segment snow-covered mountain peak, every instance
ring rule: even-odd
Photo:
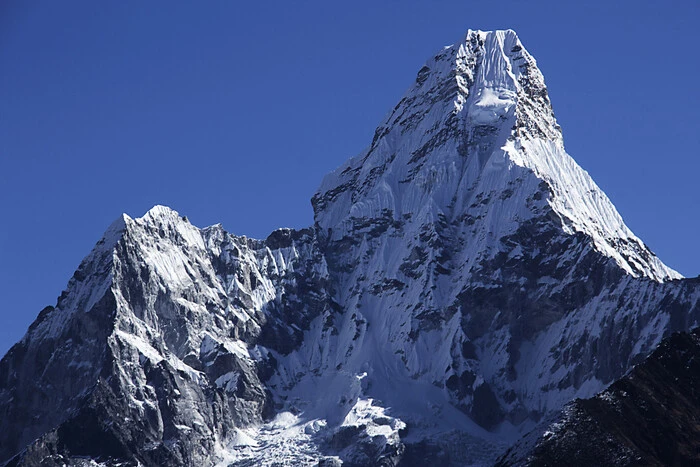
[[[185,226],[190,224],[185,217],[180,215],[177,211],[169,207],[161,205],[155,205],[145,213],[142,217],[133,219],[132,222],[140,226],[147,226],[163,228],[167,227],[174,228],[181,225]],[[194,227],[189,227],[192,229],[197,229]]]
[[[530,56],[524,50],[522,44],[514,31],[510,30],[488,31],[489,32],[469,30],[463,42],[452,47],[457,47],[457,60],[455,67],[459,73],[468,71],[459,69],[459,60],[465,58],[476,49],[481,48],[483,55],[481,62],[474,72],[474,85],[476,90],[480,92],[484,89],[490,89],[495,92],[500,90],[515,92],[521,87],[518,81],[523,63]],[[478,95],[476,100],[481,99]]]
[[[190,224],[186,217],[181,215],[176,211],[166,206],[156,205],[139,218],[127,220],[127,229],[133,234],[128,237],[133,240],[151,243],[155,237],[161,243],[154,254],[161,255],[166,243],[172,243],[176,245],[189,245],[201,251],[205,249],[204,242],[200,229]]]
[[[142,219],[147,220],[151,220],[156,221],[160,219],[172,219],[178,217],[180,217],[178,212],[171,208],[167,206],[161,205],[155,205],[145,213],[142,217]]]
[[[25,336],[0,362],[0,434],[0,463],[21,452],[19,465],[35,465],[50,459],[82,466],[87,458],[141,465],[266,465],[278,462],[306,465],[394,465],[404,459],[409,465],[489,463],[514,438],[573,398],[591,396],[639,362],[667,333],[697,324],[700,314],[698,281],[665,281],[678,275],[666,267],[629,231],[607,197],[566,153],[540,71],[513,31],[469,31],[460,43],[443,49],[419,71],[415,83],[379,126],[368,148],[326,177],[314,198],[315,226],[302,230],[278,229],[261,241],[227,233],[219,223],[200,230],[171,208],[155,206],[139,219],[120,215],[81,264],[55,306],[44,308]]]
[[[535,62],[512,30],[491,32],[469,31],[462,42],[445,48],[421,68],[414,84],[376,130],[370,147],[325,177],[313,200],[316,224],[334,240],[339,240],[351,232],[359,219],[384,219],[421,225],[443,218],[453,224],[476,218],[471,224],[473,252],[502,251],[498,244],[490,244],[485,238],[499,239],[511,234],[527,221],[551,211],[551,221],[566,234],[582,233],[589,237],[596,249],[612,259],[629,274],[660,281],[681,276],[660,262],[626,226],[608,198],[565,151],[560,129],[554,116],[543,77]]]

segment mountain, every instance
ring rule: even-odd
[[[500,461],[501,465],[596,465],[619,466],[644,465],[698,465],[700,458],[698,443],[700,433],[700,329],[689,333],[676,333],[664,340],[646,360],[594,398],[577,400],[569,404],[555,417],[555,421],[544,425],[519,441]]]
[[[327,465],[463,465],[491,463],[521,436],[554,415],[572,399],[592,397],[641,361],[671,332],[688,329],[698,321],[700,287],[667,267],[628,229],[607,197],[565,151],[540,70],[513,31],[469,31],[462,42],[443,49],[419,70],[414,84],[379,126],[369,147],[325,178],[312,200],[315,224],[304,230],[280,229],[263,241],[234,236],[218,225],[199,230],[170,208],[158,206],[137,220],[125,215],[114,223],[77,270],[55,307],[46,308],[0,363],[0,460],[15,465],[270,465],[276,462]]]

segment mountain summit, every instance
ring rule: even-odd
[[[445,48],[419,70],[415,83],[379,126],[369,147],[325,178],[313,199],[315,225],[303,230],[280,229],[262,241],[231,235],[218,225],[199,230],[170,208],[157,206],[140,219],[119,218],[81,264],[55,307],[47,307],[0,363],[0,459],[12,465],[83,465],[87,458],[106,465],[268,465],[279,462],[320,465],[368,465],[481,464],[493,461],[521,436],[576,397],[592,397],[645,358],[669,332],[688,329],[700,316],[699,287],[667,267],[628,229],[607,197],[565,151],[540,70],[512,30],[491,32],[469,31],[462,42]]]
[[[369,148],[326,177],[313,201],[318,225],[324,229],[333,228],[333,239],[343,235],[351,228],[353,218],[379,218],[390,210],[397,219],[405,215],[436,222],[438,214],[452,220],[475,213],[485,215],[476,224],[474,236],[469,242],[473,251],[483,252],[495,248],[486,237],[498,240],[538,215],[537,210],[544,208],[566,234],[582,233],[592,240],[594,248],[614,260],[628,273],[661,281],[681,276],[661,263],[625,225],[611,202],[584,171],[565,153],[562,136],[553,114],[543,77],[534,59],[523,47],[514,31],[469,31],[463,43],[446,48],[419,70],[415,83],[379,127]]]

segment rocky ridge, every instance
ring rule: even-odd
[[[700,417],[700,369],[698,365],[700,353],[700,331],[696,329],[689,333],[676,333],[665,339],[651,355],[604,391],[590,399],[579,399],[569,404],[549,422],[542,425],[522,439],[501,458],[498,465],[594,465],[622,466],[641,465],[697,465],[700,460],[700,453],[697,448],[700,431],[697,421]]]

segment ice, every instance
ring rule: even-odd
[[[117,337],[135,348],[139,353],[139,354],[155,363],[158,363],[165,358],[154,348],[147,342],[139,336],[118,330],[115,333]]]
[[[215,382],[216,386],[225,390],[232,393],[236,391],[239,377],[241,375],[237,372],[228,372],[216,379]]]
[[[476,125],[495,125],[509,117],[514,108],[516,96],[514,92],[509,90],[487,88],[483,88],[478,91],[470,108],[468,113],[470,121]]]

